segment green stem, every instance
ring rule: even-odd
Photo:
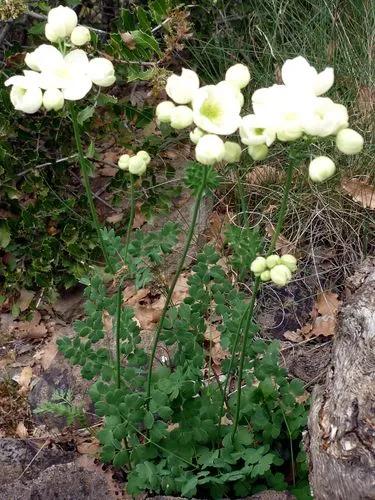
[[[116,339],[116,367],[117,383],[117,387],[120,388],[121,384],[121,352],[120,348],[121,328],[122,297],[122,293],[123,283],[126,275],[120,278],[118,286],[117,293],[116,326],[116,331],[115,335]],[[126,262],[133,224],[134,223],[135,209],[134,184],[134,180],[133,175],[130,174],[130,213],[127,228],[126,240],[125,244],[124,255],[124,260],[126,264]]]
[[[92,222],[97,234],[99,242],[106,264],[110,271],[114,274],[115,270],[110,260],[106,251],[101,231],[101,229],[93,198],[90,182],[88,168],[88,161],[85,157],[82,145],[79,126],[77,119],[77,113],[72,101],[69,105],[70,115],[72,120],[74,135],[78,156],[83,184],[86,192],[87,199],[91,214]]]
[[[232,433],[232,439],[234,436],[238,427],[240,416],[241,397],[243,373],[246,350],[248,340],[250,332],[250,327],[252,320],[256,298],[261,282],[260,277],[257,277],[254,282],[251,300],[244,314],[246,321],[244,329],[238,374],[237,387],[237,400],[236,409]],[[284,187],[283,195],[279,210],[277,223],[271,241],[267,254],[267,256],[273,252],[280,234],[282,230],[286,213],[288,200],[291,186],[293,173],[296,162],[295,158],[291,154],[287,169],[287,175]],[[241,331],[241,323],[236,335],[240,336]],[[236,337],[235,344],[237,341]]]
[[[203,174],[201,184],[197,193],[192,218],[182,254],[173,280],[167,294],[166,300],[158,326],[155,333],[149,362],[147,380],[147,404],[149,404],[151,390],[152,370],[160,335],[163,327],[165,318],[172,298],[173,293],[179,277],[184,266],[185,261],[194,233],[196,223],[202,198],[206,187],[208,168],[207,166],[202,166]]]

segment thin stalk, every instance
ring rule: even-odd
[[[86,192],[87,199],[91,214],[92,222],[97,234],[99,242],[106,264],[110,271],[114,274],[115,271],[106,251],[101,231],[101,229],[93,198],[87,165],[88,165],[88,161],[85,157],[82,145],[79,126],[77,119],[77,113],[73,103],[69,103],[69,108],[73,126],[74,135],[78,156],[83,184]]]
[[[172,298],[173,293],[179,277],[184,266],[185,261],[194,233],[196,223],[202,198],[206,187],[208,168],[207,166],[202,166],[202,170],[203,172],[201,184],[197,193],[192,218],[182,254],[174,277],[171,285],[169,288],[166,300],[158,326],[155,333],[149,362],[147,380],[147,404],[149,403],[151,388],[152,370],[160,335],[163,327],[165,318]]]
[[[260,277],[257,277],[254,282],[252,296],[247,309],[244,314],[246,317],[246,321],[244,329],[240,360],[237,384],[237,402],[232,434],[233,439],[238,427],[240,416],[241,395],[242,387],[242,382],[246,348],[250,332],[250,328],[257,294],[261,282]],[[278,217],[274,233],[271,240],[270,246],[267,253],[268,256],[273,252],[280,234],[282,230],[286,213],[288,200],[291,186],[293,173],[296,162],[295,157],[290,157],[287,169],[287,175],[284,187],[283,195],[279,210]],[[242,331],[239,327],[238,334]]]
[[[122,289],[124,280],[126,275],[120,278],[118,286],[117,293],[116,326],[116,330],[115,334],[116,342],[116,369],[117,387],[120,388],[121,384],[121,352],[120,348],[121,326],[122,298]],[[127,228],[126,240],[125,244],[124,255],[124,260],[126,264],[126,262],[130,240],[132,227],[133,227],[135,212],[134,182],[133,175],[130,174],[130,213]]]

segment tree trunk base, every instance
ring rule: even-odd
[[[325,384],[314,388],[305,443],[310,465],[310,483],[316,500],[348,500],[375,499],[375,260],[367,260],[359,273],[354,276],[349,285],[350,297],[342,311],[334,342],[331,365],[326,376]]]

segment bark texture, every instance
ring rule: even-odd
[[[352,500],[375,499],[375,260],[369,260],[354,277],[349,285],[349,298],[341,313],[338,329],[334,341],[331,366],[328,371],[324,385],[315,387],[305,443],[309,457],[310,467],[310,482],[316,500]]]

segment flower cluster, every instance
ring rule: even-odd
[[[132,174],[140,176],[144,174],[147,168],[147,167],[151,160],[150,156],[147,152],[142,150],[137,153],[136,155],[132,156],[125,154],[120,157],[118,161],[118,165],[121,170],[128,171]]]
[[[11,101],[15,109],[31,114],[36,112],[43,106],[47,111],[52,110],[58,111],[63,107],[65,100],[75,101],[84,98],[92,88],[93,84],[104,87],[112,85],[115,81],[115,77],[113,65],[109,60],[99,57],[90,60],[84,50],[75,48],[66,53],[66,49],[72,45],[80,46],[90,41],[90,31],[85,27],[77,25],[78,21],[76,13],[68,7],[60,6],[50,10],[45,28],[45,33],[48,40],[59,43],[60,50],[53,45],[43,44],[25,56],[25,62],[29,69],[23,71],[23,75],[14,76],[5,81],[5,86],[12,86],[10,95]]]
[[[270,281],[279,286],[285,286],[290,281],[293,272],[295,272],[297,268],[297,260],[293,255],[287,254],[280,257],[276,254],[272,254],[267,257],[258,256],[251,264],[251,271],[264,282]]]
[[[240,113],[245,99],[241,91],[250,81],[250,73],[247,67],[241,64],[236,64],[228,69],[224,80],[215,85],[200,86],[199,76],[193,71],[188,69],[182,69],[181,75],[173,74],[167,79],[166,92],[172,101],[163,101],[157,106],[156,113],[159,122],[168,123],[174,128],[178,130],[192,126],[196,126],[190,134],[190,138],[196,146],[195,152],[197,161],[205,165],[211,165],[220,161],[231,163],[239,161],[241,153],[241,146],[235,142],[225,141],[219,136],[227,136],[236,132],[241,124],[241,118]]]
[[[363,149],[363,137],[349,127],[348,113],[346,107],[322,95],[330,89],[334,81],[333,68],[327,68],[319,73],[302,56],[287,60],[283,65],[281,72],[283,84],[275,84],[269,87],[257,89],[252,96],[253,113],[240,117],[241,110],[244,100],[241,90],[250,82],[250,73],[247,67],[242,64],[236,64],[228,69],[224,80],[215,85],[200,86],[199,77],[193,70],[183,69],[181,75],[172,74],[167,80],[166,91],[171,100],[162,102],[157,106],[156,115],[160,123],[168,123],[174,128],[178,130],[194,126],[189,138],[196,146],[195,153],[197,161],[208,166],[223,160],[229,163],[239,162],[242,147],[234,142],[223,140],[222,136],[227,136],[239,131],[242,143],[247,146],[250,156],[255,160],[262,160],[267,157],[269,147],[277,140],[284,142],[294,141],[304,136],[321,137],[336,136],[336,147],[345,154],[357,154]],[[335,163],[327,157],[323,156],[313,159],[308,170],[312,181],[321,182],[332,176],[335,171]]]
[[[239,131],[243,143],[248,146],[249,154],[256,160],[263,159],[267,156],[268,147],[277,139],[283,142],[295,141],[305,135],[317,137],[336,136],[336,144],[338,149],[345,154],[355,154],[361,152],[363,145],[363,138],[356,132],[349,128],[348,113],[345,106],[335,103],[329,98],[321,96],[330,89],[334,81],[334,73],[332,68],[327,68],[319,73],[303,57],[299,56],[285,62],[282,67],[281,73],[283,84],[275,84],[269,87],[256,90],[252,96],[252,103],[253,113],[243,117]],[[326,157],[319,157],[311,162],[309,170],[310,178],[314,181],[320,182],[332,176],[335,171],[335,166],[332,160]]]

